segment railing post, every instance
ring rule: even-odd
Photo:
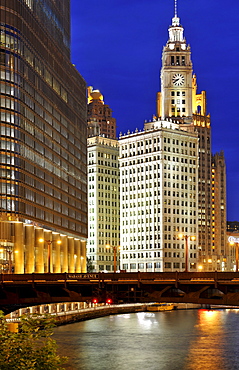
[[[67,286],[67,272],[65,272],[64,275],[64,285],[66,289]]]
[[[218,273],[219,272],[215,271],[214,276],[214,283],[216,289],[218,286]]]
[[[141,279],[140,276],[140,271],[138,271],[137,275],[138,285],[138,289],[140,286]]]
[[[32,286],[34,289],[35,285],[35,273],[32,273]]]
[[[179,278],[179,276],[177,275],[179,275],[178,272],[179,271],[176,271],[175,284],[176,288],[178,288]]]

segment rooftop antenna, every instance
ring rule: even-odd
[[[177,18],[177,0],[175,0],[175,18]]]

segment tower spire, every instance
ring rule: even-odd
[[[178,4],[177,0],[174,0],[174,16],[172,20],[172,25],[175,26],[179,26],[180,24],[180,20],[177,13],[178,13]]]
[[[177,0],[175,0],[175,18],[177,18]]]

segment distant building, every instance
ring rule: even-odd
[[[119,228],[119,159],[119,146],[116,137],[116,121],[112,116],[112,112],[108,105],[104,104],[102,95],[98,90],[94,90],[90,87],[88,90],[88,137],[87,143],[88,153],[88,232],[87,257],[92,265],[93,271],[106,271],[110,272],[114,271],[114,254],[117,259],[116,266],[119,270],[119,247],[120,243]]]
[[[181,129],[180,125],[175,123],[171,120],[156,120],[145,124],[144,131],[140,132],[130,133],[120,137],[120,204],[121,215],[120,222],[121,238],[120,242],[121,250],[121,269],[129,271],[146,271],[151,272],[158,271],[181,271],[186,268],[185,263],[186,256],[185,249],[185,238],[179,240],[179,234],[197,237],[193,242],[189,240],[188,259],[188,268],[192,271],[197,271],[198,251],[198,225],[198,138],[197,133],[190,133]]]
[[[72,64],[70,58],[70,0],[52,0],[35,1],[31,0],[16,0],[1,3],[1,142],[0,169],[0,239],[1,249],[0,256],[2,272],[13,267],[14,273],[76,272],[86,271],[87,203],[86,146],[87,133],[86,116],[85,82]]]
[[[102,136],[107,138],[116,139],[116,120],[112,116],[112,111],[109,106],[105,104],[103,100],[103,96],[98,89],[94,91],[92,87],[88,87],[88,137]]]
[[[239,233],[239,222],[237,221],[227,221],[227,231],[230,232],[236,232],[238,231]]]
[[[224,155],[223,151],[212,156],[212,263],[212,270],[225,270],[227,265],[226,263],[227,259],[227,251],[228,253],[227,244],[226,215],[226,168]]]
[[[237,263],[239,265],[238,261],[239,255],[239,231],[228,231],[226,235],[226,248],[227,250],[225,262],[226,270],[229,271],[236,271],[236,267]]]

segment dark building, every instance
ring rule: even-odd
[[[45,272],[47,264],[45,247],[39,244],[39,239],[55,241],[61,239],[61,247],[52,246],[52,268],[54,272],[67,271],[79,271],[85,263],[85,242],[87,234],[86,135],[87,137],[85,82],[72,64],[70,58],[70,0],[0,0],[1,8],[1,119],[0,176],[0,208],[1,216],[0,243],[6,250],[17,251],[12,261],[15,265],[15,272]]]
[[[239,222],[237,221],[227,221],[227,231],[230,232],[239,232]]]

